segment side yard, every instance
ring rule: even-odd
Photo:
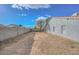
[[[55,35],[52,35],[47,33],[41,32],[37,32],[34,39],[35,40],[32,47],[32,51],[31,54],[36,55],[48,55],[52,54],[51,55],[53,54],[56,55],[54,54],[59,55],[62,54],[60,55],[64,54],[68,54],[66,55],[71,54],[79,54],[79,42],[76,42],[66,38]]]

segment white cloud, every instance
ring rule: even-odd
[[[21,14],[21,16],[26,16],[26,14]]]
[[[14,4],[10,6],[13,8],[19,8],[17,9],[22,10],[22,7],[17,4]]]
[[[51,15],[44,15],[47,17],[51,17]]]
[[[43,20],[44,20],[48,17],[45,17],[41,16],[37,18],[36,21]]]
[[[28,15],[23,13],[21,14],[16,14],[16,15],[20,16],[24,16]]]
[[[51,6],[47,4],[14,4],[10,7],[14,8],[18,8],[16,9],[22,10],[23,8],[28,10],[29,9],[34,9],[45,8],[49,8]]]

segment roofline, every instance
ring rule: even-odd
[[[65,18],[63,17],[68,18],[79,18],[79,16],[52,16],[50,17],[61,18]]]
[[[46,23],[44,27],[45,30],[45,32],[48,25],[49,21],[50,23],[51,18],[79,18],[79,16],[52,16],[50,17],[49,17],[46,19]]]

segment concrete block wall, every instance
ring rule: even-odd
[[[14,37],[24,33],[29,31],[29,29],[20,28],[20,26],[17,30],[17,28],[11,28],[7,27],[9,28],[5,28],[1,30],[0,31],[0,41],[2,41],[6,39]]]

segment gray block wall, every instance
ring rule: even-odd
[[[19,27],[18,29],[14,27],[15,28],[7,27],[0,30],[0,41],[2,41],[6,39],[14,37],[24,33],[29,31],[29,29],[27,29]]]

